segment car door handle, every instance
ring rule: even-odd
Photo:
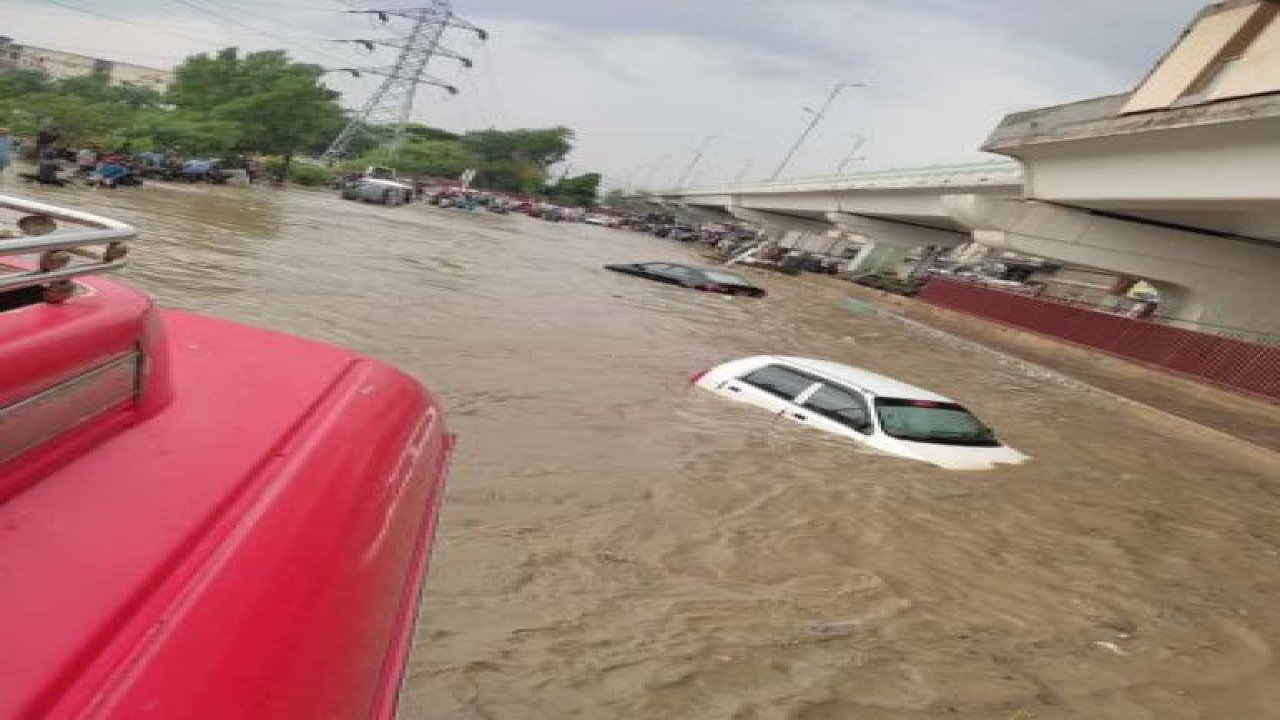
[[[732,392],[738,393],[742,392],[742,388],[732,385],[728,385],[727,389]]]
[[[801,420],[807,420],[808,416],[804,414],[800,413],[795,413],[793,412],[788,415],[794,419]]]

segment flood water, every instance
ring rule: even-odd
[[[922,720],[927,718],[1049,720],[1249,720],[1275,717],[1280,703],[1280,468],[1245,459],[1230,445],[993,356],[845,306],[837,283],[759,274],[770,298],[729,300],[601,271],[602,263],[693,258],[691,248],[629,232],[420,207],[393,209],[345,203],[328,194],[155,186],[136,191],[63,190],[26,193],[119,217],[144,229],[127,276],[166,303],[343,344],[395,362],[438,391],[461,438],[403,706],[405,720]],[[873,454],[689,388],[688,375],[720,360],[767,352],[815,356],[866,367],[957,397],[1035,461],[988,473],[956,473]]]

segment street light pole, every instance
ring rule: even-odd
[[[845,88],[854,87],[865,87],[860,83],[838,83],[833,88],[827,99],[817,112],[812,112],[813,117],[773,174],[769,177],[770,181],[777,180],[812,132],[819,124],[838,96]]]
[[[720,138],[718,135],[710,135],[705,137],[695,151],[692,160],[677,184],[677,187],[685,187],[686,183],[690,180],[697,166],[702,159],[706,151],[712,142]]]
[[[652,164],[649,165],[645,174],[645,178],[642,184],[646,190],[652,190],[651,186],[660,167],[666,163],[670,159],[670,155],[664,155],[655,160]]]
[[[840,175],[847,167],[850,163],[859,158],[857,156],[860,151],[865,144],[867,140],[865,136],[858,134],[854,134],[849,136],[855,139],[855,144],[847,156],[843,158],[837,167],[835,174]]]

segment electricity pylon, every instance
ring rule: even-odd
[[[390,157],[394,159],[403,143],[406,124],[410,118],[418,87],[425,84],[440,87],[452,94],[458,94],[458,88],[426,74],[426,68],[434,57],[443,57],[457,60],[469,69],[473,62],[441,45],[445,32],[451,28],[459,28],[475,32],[481,40],[487,40],[488,32],[455,16],[448,0],[433,0],[429,7],[382,10],[352,10],[348,13],[376,15],[385,25],[394,17],[413,20],[413,29],[408,36],[395,41],[363,40],[349,41],[363,45],[372,51],[377,46],[400,48],[400,52],[394,66],[378,68],[342,68],[356,77],[366,73],[385,77],[383,83],[328,147],[322,158],[331,165],[345,156],[350,145],[360,132],[377,125],[390,124],[393,128],[393,135],[388,145]]]

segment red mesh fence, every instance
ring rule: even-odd
[[[935,305],[995,320],[1104,351],[1125,358],[1165,368],[1232,389],[1280,401],[1280,347],[1274,347],[1102,312],[1047,298],[1029,296],[958,281],[934,277],[922,291],[920,298]]]

